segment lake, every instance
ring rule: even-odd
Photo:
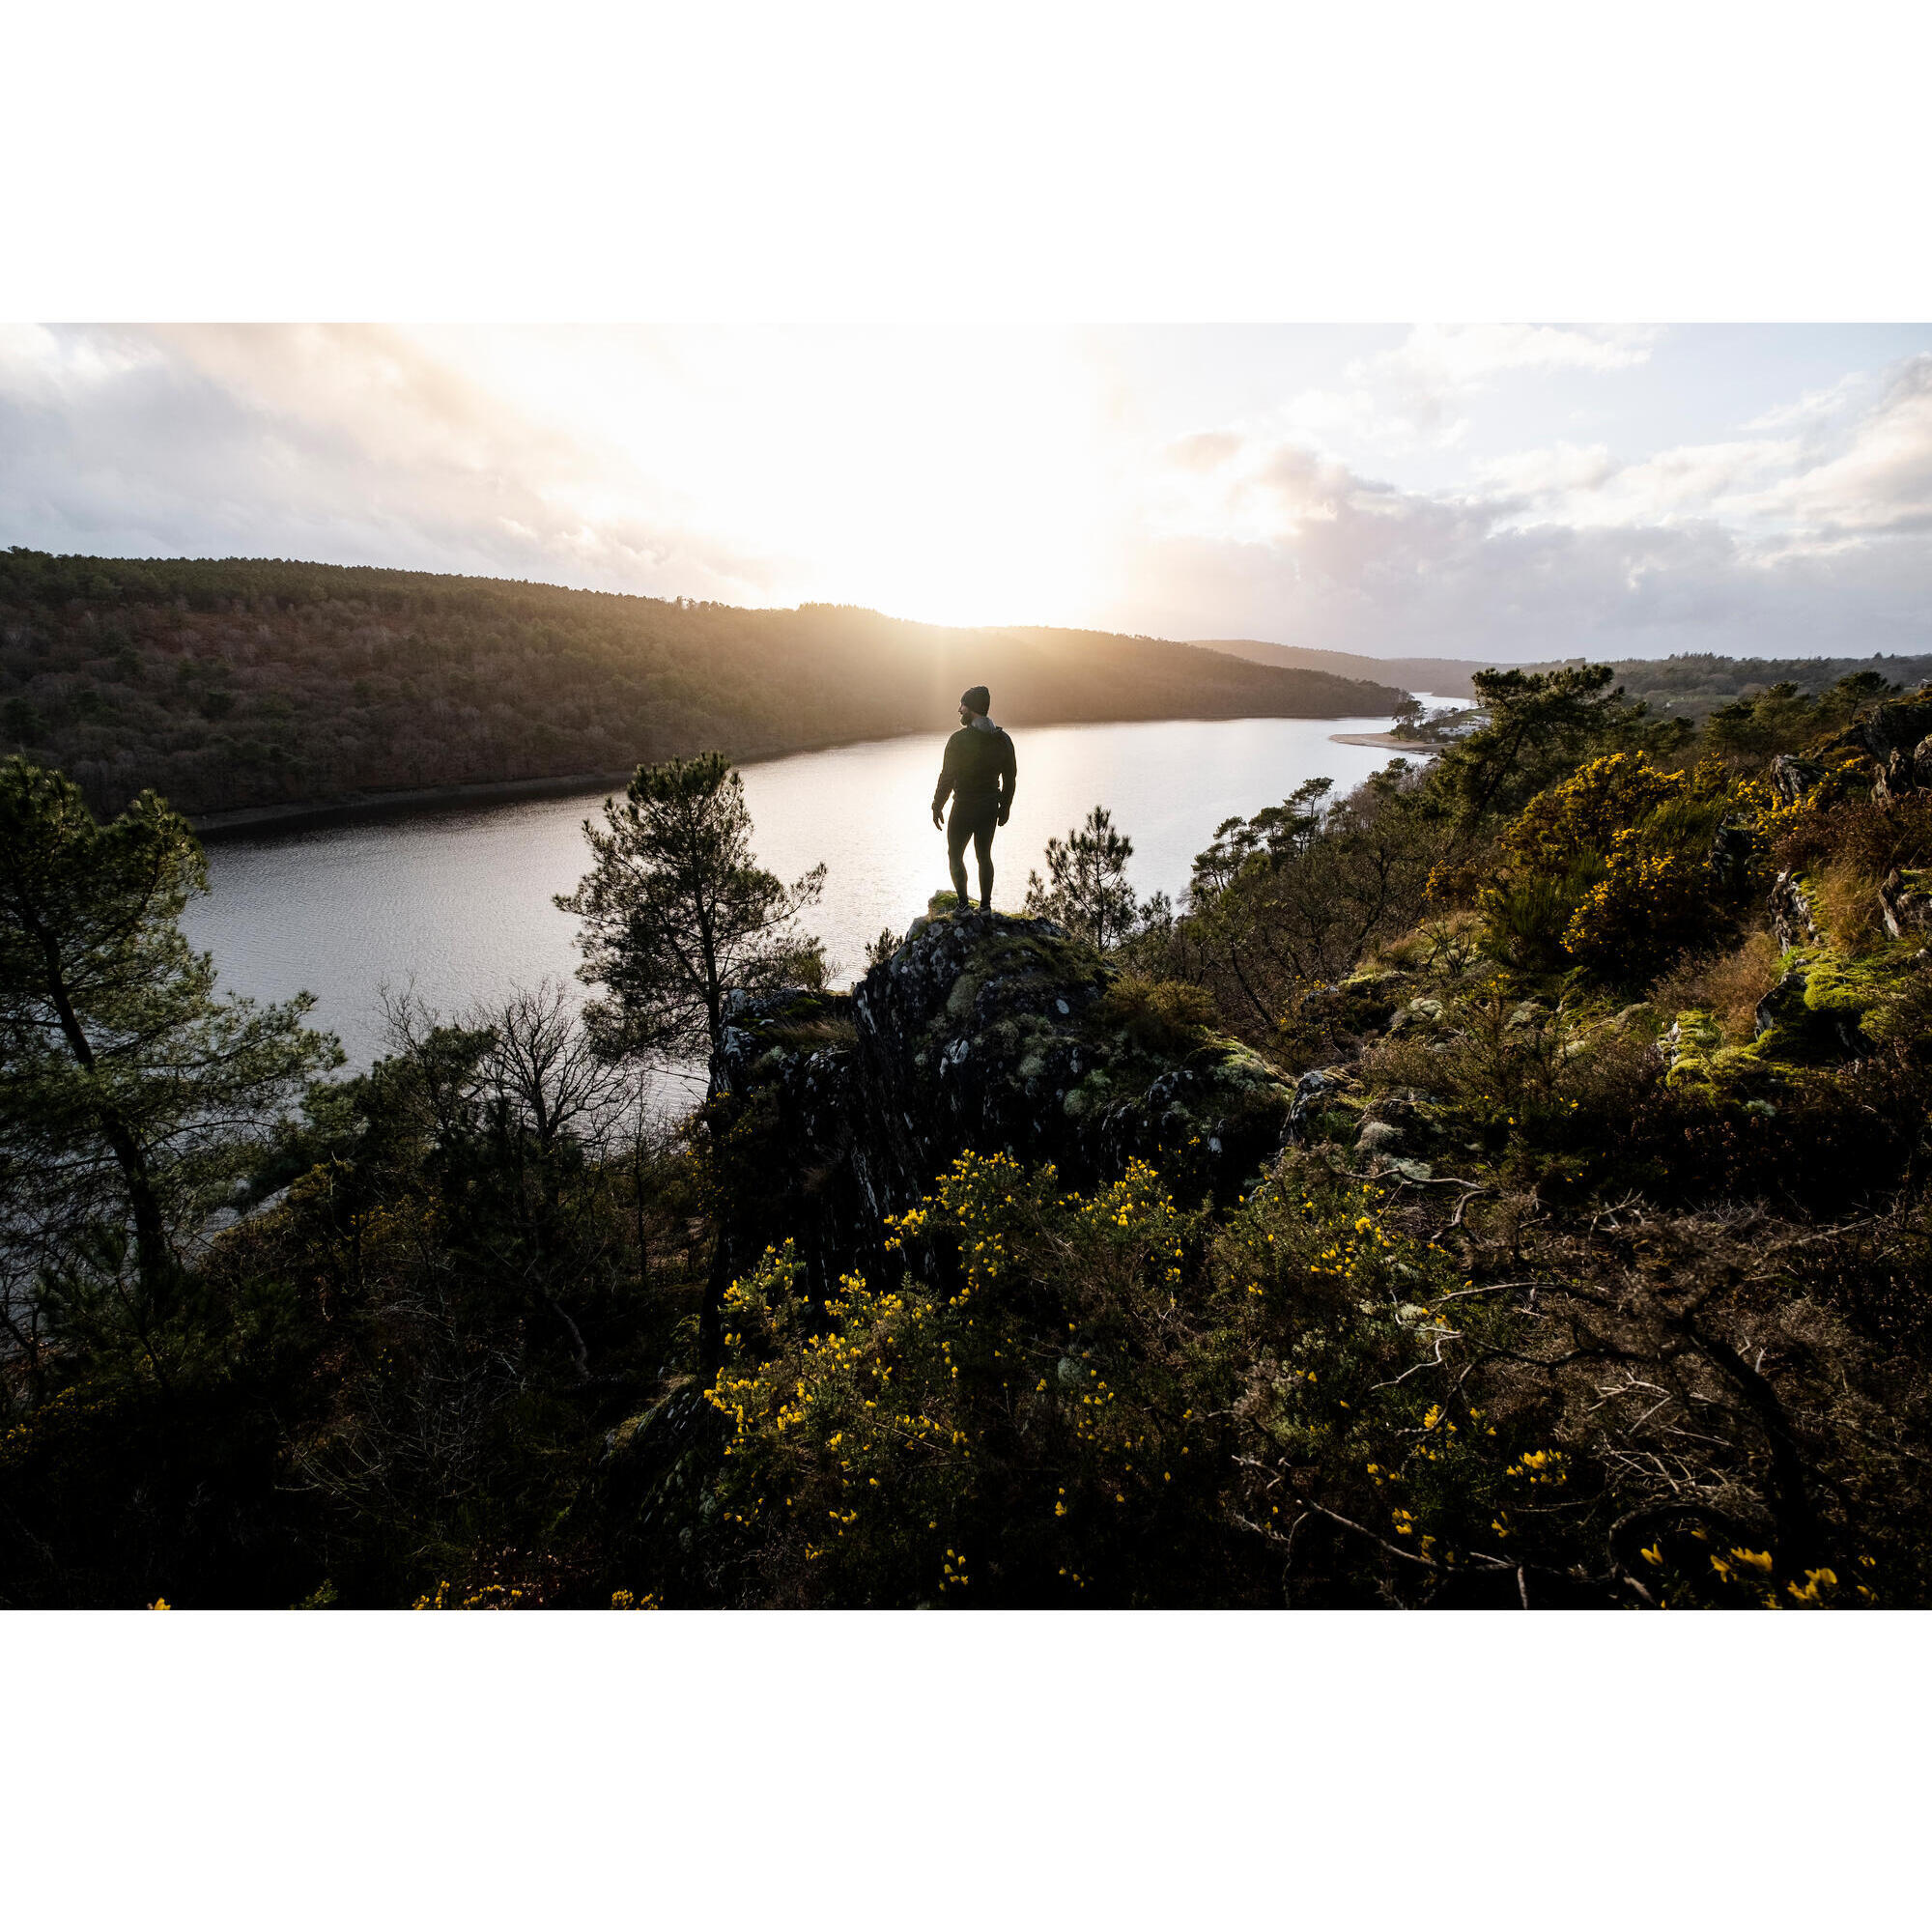
[[[306,989],[318,997],[313,1022],[339,1035],[354,1067],[365,1067],[380,1050],[380,991],[409,987],[448,1014],[547,977],[572,980],[576,921],[551,903],[586,869],[582,819],[600,810],[600,794],[413,813],[210,844],[211,890],[183,919],[190,943],[213,952],[223,989],[279,1001]],[[1063,835],[1099,802],[1135,845],[1128,875],[1140,892],[1184,893],[1193,860],[1222,819],[1277,803],[1308,777],[1330,776],[1344,793],[1389,761],[1386,749],[1334,744],[1331,733],[1386,729],[1388,719],[1254,719],[1060,726],[1016,730],[1019,776],[1012,819],[995,842],[995,907],[1018,909],[1049,836]],[[759,862],[789,880],[824,861],[828,875],[814,923],[843,985],[864,971],[867,945],[888,924],[900,932],[948,881],[944,837],[930,825],[929,803],[946,733],[942,731],[748,764],[742,772]]]

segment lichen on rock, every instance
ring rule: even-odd
[[[714,1105],[731,1153],[733,1217],[756,1243],[789,1235],[799,1239],[812,1274],[879,1261],[880,1217],[914,1206],[956,1156],[966,1150],[1055,1164],[1070,1187],[1112,1182],[1135,1156],[1157,1162],[1177,1187],[1231,1199],[1282,1146],[1294,1095],[1293,1085],[1245,1045],[1188,1021],[1189,1004],[1176,998],[1151,1023],[1149,998],[1107,999],[1122,978],[1115,965],[1048,921],[969,910],[922,916],[893,954],[871,967],[849,995],[798,991],[733,1001],[720,1070],[724,1095]]]

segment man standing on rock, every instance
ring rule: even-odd
[[[942,810],[950,794],[953,800],[950,820],[945,821],[951,874],[961,910],[970,904],[963,852],[969,838],[974,843],[978,864],[980,910],[989,910],[994,873],[991,853],[995,828],[1009,821],[1016,781],[1016,762],[1011,738],[989,720],[990,696],[986,686],[966,690],[959,703],[960,729],[950,736],[932,804],[933,825],[942,826]]]

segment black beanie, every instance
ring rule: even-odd
[[[987,716],[990,711],[990,696],[987,687],[976,686],[963,693],[960,702],[962,706],[982,716]]]

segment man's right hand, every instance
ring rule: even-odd
[[[935,805],[932,809],[932,821],[935,829],[943,830],[944,826],[941,807]]]

